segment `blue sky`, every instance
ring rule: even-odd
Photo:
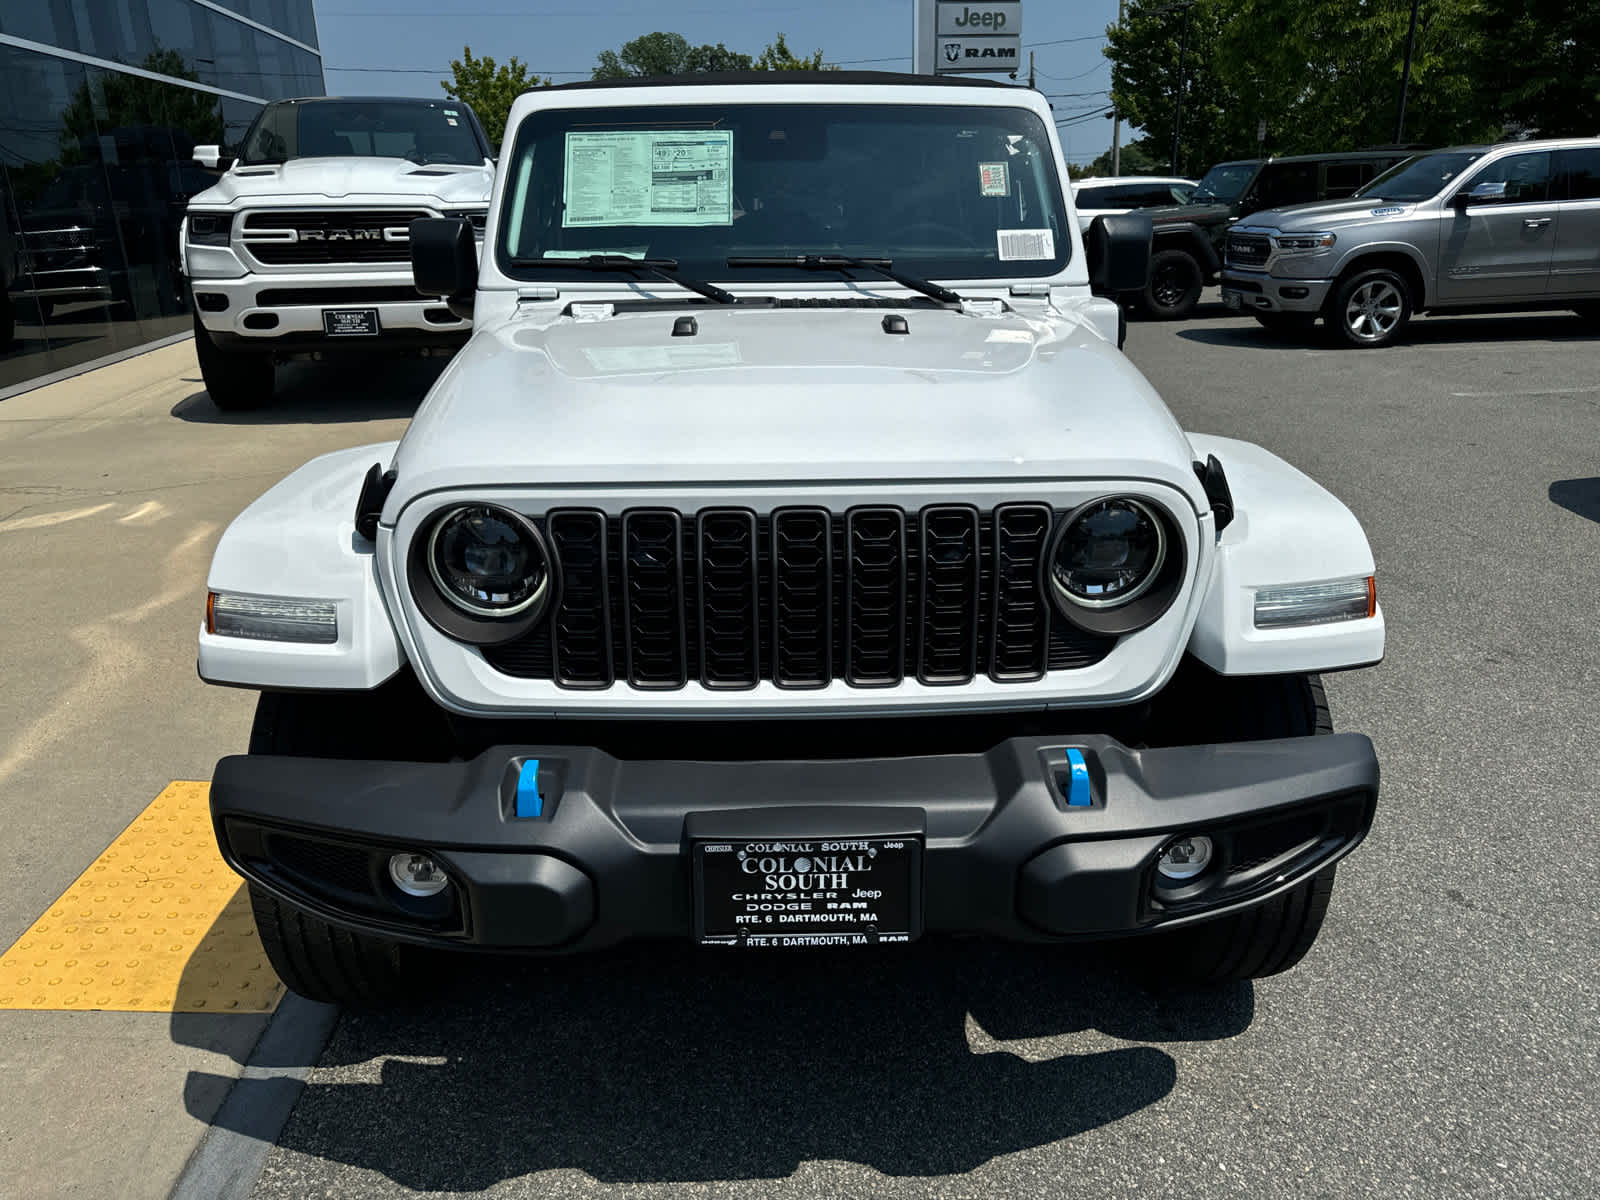
[[[732,49],[756,55],[781,30],[797,55],[823,49],[826,61],[867,69],[910,70],[913,0],[685,0],[677,5],[638,0],[360,0],[314,0],[328,92],[332,94],[387,94],[441,96],[439,81],[449,76],[448,63],[465,46],[503,62],[513,55],[558,83],[587,78],[599,52],[658,29],[681,33],[693,43],[722,42]],[[1052,97],[1066,154],[1075,162],[1087,162],[1110,146],[1111,122],[1093,114],[1106,108],[1110,65],[1101,53],[1106,25],[1115,21],[1117,0],[1023,0],[1023,51],[1034,51],[1039,89]]]

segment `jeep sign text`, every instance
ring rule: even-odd
[[[990,3],[986,4],[940,3],[938,7],[937,31],[939,35],[1020,35],[1020,3]]]

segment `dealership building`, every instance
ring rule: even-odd
[[[211,185],[216,175],[191,161],[196,144],[235,144],[263,104],[274,98],[325,94],[312,0],[6,0],[0,4],[0,380],[0,394],[45,376],[190,330],[190,308],[178,269],[178,228],[189,197]]]

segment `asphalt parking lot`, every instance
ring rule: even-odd
[[[819,951],[790,958],[723,957],[665,944],[564,961],[457,963],[438,1005],[381,1016],[342,1016],[250,1194],[259,1197],[674,1195],[762,1197],[1081,1195],[1536,1197],[1591,1195],[1599,1179],[1592,1147],[1600,1080],[1600,930],[1592,894],[1600,805],[1595,773],[1600,555],[1600,336],[1563,313],[1417,320],[1405,345],[1366,354],[1282,342],[1212,304],[1193,322],[1132,326],[1127,350],[1188,429],[1257,440],[1331,487],[1362,519],[1374,546],[1390,639],[1380,668],[1327,678],[1335,725],[1374,737],[1385,776],[1375,832],[1344,865],[1322,939],[1289,975],[1215,992],[1174,997],[1139,990],[1102,954],[930,940],[881,958]],[[245,745],[251,697],[196,682],[192,646],[210,547],[247,501],[312,453],[396,436],[435,368],[294,376],[285,400],[262,415],[224,419],[207,401],[188,344],[0,403],[0,530],[13,570],[0,574],[0,651],[8,665],[0,710],[0,948],[21,936],[171,780],[206,780],[213,759]],[[16,1195],[165,1195],[232,1084],[221,1120],[248,1135],[248,1093],[282,1084],[237,1076],[266,1017],[0,1011],[0,1064],[28,1083],[0,1101],[0,1145]]]

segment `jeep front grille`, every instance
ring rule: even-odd
[[[1229,234],[1226,246],[1226,264],[1252,268],[1263,266],[1271,255],[1271,244],[1268,238],[1260,235],[1242,234]]]
[[[428,212],[409,210],[327,210],[287,211],[273,210],[247,213],[240,236],[252,256],[266,265],[406,263],[410,261],[409,224],[415,218],[431,216]]]
[[[581,509],[553,510],[541,523],[562,566],[563,590],[555,613],[524,639],[482,651],[493,668],[516,677],[550,679],[565,689],[604,689],[620,681],[640,689],[674,689],[693,681],[712,689],[747,689],[764,680],[793,690],[822,687],[836,680],[861,688],[893,686],[910,677],[931,685],[963,685],[981,674],[1001,683],[1039,680],[1046,671],[1085,667],[1103,659],[1117,639],[1085,633],[1054,615],[1039,586],[1040,568],[1056,515],[1044,504],[1018,503],[985,512],[963,505],[936,505],[912,514],[889,506],[858,507],[841,514],[810,507],[783,508],[762,516],[745,509],[713,508],[690,514],[659,508],[633,509],[619,518]]]

